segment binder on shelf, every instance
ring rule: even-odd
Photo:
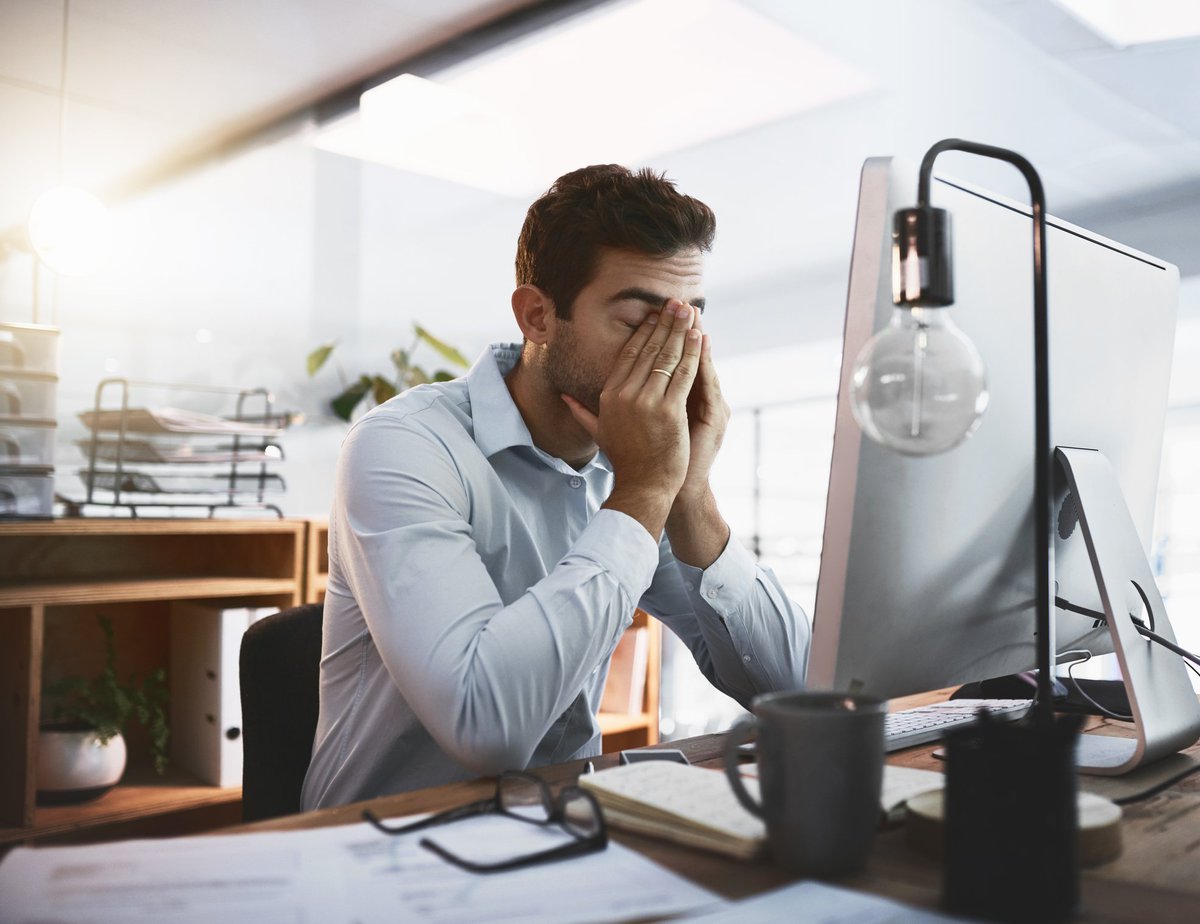
[[[278,611],[277,607],[222,608],[190,602],[172,603],[170,620],[171,758],[177,765],[207,783],[224,787],[241,786],[242,775],[241,706],[238,668],[241,639],[246,629],[258,619]]]

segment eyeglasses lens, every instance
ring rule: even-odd
[[[539,780],[519,775],[504,775],[499,782],[500,809],[505,813],[540,824],[548,823],[551,817],[550,795],[546,787]]]
[[[585,838],[594,836],[599,829],[600,825],[595,803],[580,790],[572,788],[563,793],[563,816],[560,822],[564,828],[576,837]]]

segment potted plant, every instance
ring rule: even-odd
[[[139,683],[133,675],[122,684],[116,673],[114,633],[111,621],[106,616],[97,617],[105,640],[105,667],[96,678],[68,677],[46,686],[43,694],[50,705],[51,720],[41,724],[39,731],[37,786],[39,803],[48,804],[80,802],[99,797],[119,781],[124,771],[127,754],[123,732],[134,717],[149,730],[152,760],[157,774],[166,768],[168,731],[166,704],[168,697],[165,670],[159,667]]]
[[[448,381],[458,374],[442,368],[430,373],[412,359],[422,344],[431,349],[452,365],[464,370],[470,364],[458,350],[432,335],[420,325],[413,323],[414,338],[408,349],[395,349],[390,355],[394,370],[392,374],[363,374],[351,383],[335,362],[342,388],[341,392],[330,400],[330,407],[341,420],[350,421],[354,410],[369,396],[375,404],[382,403],[407,388],[435,381]],[[310,377],[315,375],[329,359],[337,344],[331,343],[316,348],[307,356],[307,370]]]

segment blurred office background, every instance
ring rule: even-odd
[[[528,203],[560,172],[588,163],[615,161],[658,168],[717,210],[720,231],[707,271],[709,329],[735,417],[718,468],[718,493],[735,532],[774,568],[810,614],[817,578],[858,170],[866,156],[889,153],[915,160],[937,138],[959,136],[1017,148],[1039,167],[1053,214],[1178,264],[1184,282],[1153,556],[1180,640],[1200,648],[1200,81],[1200,14],[1189,0],[843,0],[646,0],[546,3],[480,0],[3,0],[0,14],[0,320],[53,323],[62,327],[58,491],[77,493],[79,412],[105,376],[273,389],[283,406],[305,412],[308,421],[286,435],[289,516],[327,514],[334,460],[346,426],[326,411],[339,382],[332,367],[309,379],[304,356],[320,343],[338,341],[336,356],[346,374],[382,371],[417,321],[473,358],[489,341],[518,337],[508,306],[516,236]],[[91,275],[69,277],[38,269],[23,228],[38,194],[61,182],[86,187],[109,203],[108,261]],[[707,687],[678,648],[667,646],[662,731],[671,737],[720,729],[739,709]],[[947,155],[940,168],[1021,199],[1025,188],[1010,168]],[[363,91],[405,73],[417,76],[385,86],[359,101]]]

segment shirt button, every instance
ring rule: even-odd
[[[750,655],[742,655],[742,660],[749,664],[750,661]]]
[[[710,599],[715,599],[718,595],[718,591],[715,589],[710,589],[704,594]]]
[[[694,583],[690,581],[685,582],[685,586],[688,591],[694,591],[695,587]]]
[[[570,478],[569,484],[571,488],[579,488],[583,484],[583,480],[579,476],[574,476]]]

